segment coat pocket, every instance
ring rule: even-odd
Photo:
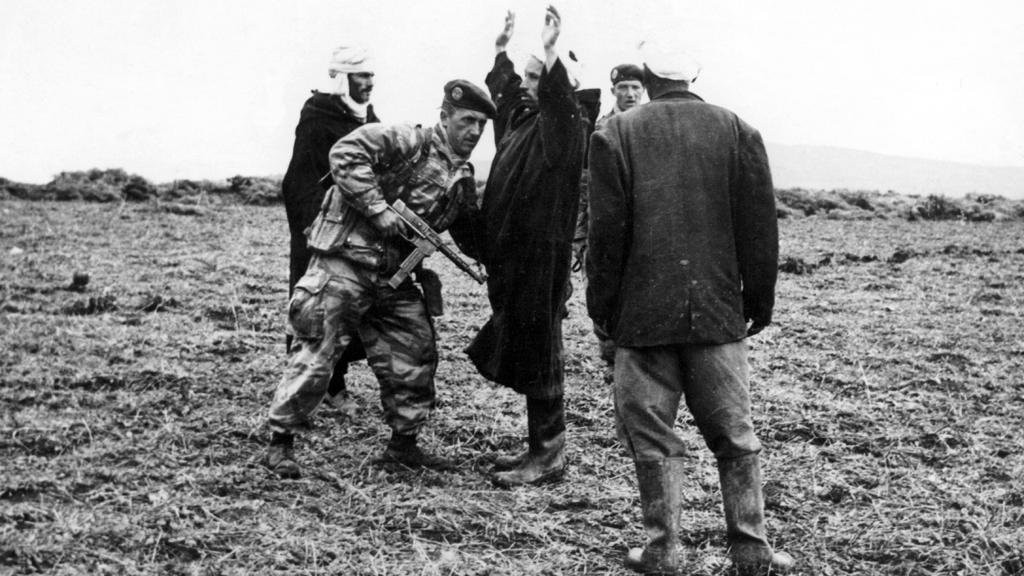
[[[325,333],[325,317],[324,290],[329,280],[328,274],[322,270],[314,269],[308,271],[297,283],[288,307],[288,314],[289,324],[292,335],[299,339],[314,340],[321,340]]]

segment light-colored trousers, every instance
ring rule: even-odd
[[[635,460],[655,460],[684,456],[687,452],[686,446],[674,429],[677,414],[681,400],[685,401],[706,444],[718,459],[729,459],[760,452],[761,446],[753,430],[749,397],[747,348],[744,341],[718,345],[674,345],[639,348],[618,347],[615,358],[615,402],[617,429],[620,439]]]

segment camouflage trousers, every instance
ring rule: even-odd
[[[385,422],[398,434],[415,435],[426,421],[435,404],[434,374],[437,366],[435,335],[421,292],[410,280],[395,290],[386,285],[389,277],[341,258],[314,256],[305,275],[297,283],[288,307],[289,327],[296,343],[292,350],[283,376],[277,387],[269,412],[270,429],[277,432],[292,433],[309,429],[309,417],[319,405],[328,388],[334,366],[356,333],[366,348],[368,363],[378,379]]]

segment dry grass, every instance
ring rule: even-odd
[[[301,481],[278,481],[257,464],[267,436],[261,422],[282,365],[287,236],[282,207],[218,206],[192,217],[154,210],[152,205],[0,201],[0,402],[0,574],[624,574],[620,557],[643,539],[632,467],[615,443],[608,389],[603,383],[579,290],[572,299],[566,330],[571,471],[566,483],[537,489],[495,490],[485,476],[493,454],[523,445],[522,399],[479,378],[460,352],[486,314],[485,292],[440,262],[449,313],[438,321],[442,359],[438,374],[439,407],[424,436],[425,445],[458,461],[455,473],[388,472],[371,464],[386,439],[374,381],[365,366],[354,368],[351,380],[362,418],[345,424],[324,416],[299,452],[308,473]],[[1022,452],[1024,250],[1020,223],[907,222],[900,220],[837,221],[814,217],[783,221],[783,258],[806,266],[781,277],[777,322],[752,345],[756,421],[763,441],[770,533],[777,546],[795,554],[807,575],[1005,575],[1021,573],[1024,560],[1024,456]],[[679,423],[692,450],[693,473],[685,488],[684,534],[693,575],[723,574],[723,531],[715,465],[683,413]],[[75,270],[91,275],[84,291],[67,290]]]

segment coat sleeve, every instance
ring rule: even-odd
[[[293,234],[302,234],[303,230],[313,221],[322,207],[316,199],[323,198],[323,194],[333,183],[329,177],[321,183],[320,179],[328,174],[328,152],[336,140],[331,131],[320,123],[301,119],[297,127],[292,159],[282,183],[282,190],[289,222]]]
[[[330,169],[334,180],[347,203],[366,216],[373,216],[387,209],[387,204],[377,176],[412,155],[420,144],[421,136],[412,125],[389,125],[373,124],[360,127],[338,141],[331,149],[329,156]]]
[[[493,126],[496,144],[500,142],[504,135],[512,118],[514,110],[522,101],[521,78],[516,72],[513,64],[504,50],[496,55],[494,64],[490,72],[486,75],[485,82],[497,109],[497,114]]]
[[[297,132],[297,139],[302,141],[302,149],[301,153],[305,155],[305,162],[311,172],[310,179],[320,190],[325,190],[331,186],[330,177],[320,183],[320,179],[328,174],[328,162],[327,153],[336,141],[329,129],[311,122],[303,124]]]
[[[474,184],[467,181],[465,193],[459,195],[459,215],[448,229],[449,234],[462,252],[474,260],[481,261],[482,248],[485,242],[483,217],[479,206],[478,195]]]
[[[742,286],[744,318],[766,324],[770,323],[773,313],[778,267],[779,243],[777,217],[773,186],[767,154],[760,134],[740,120],[739,137],[738,172],[732,198],[735,241]]]
[[[557,167],[571,150],[582,150],[574,145],[574,140],[582,139],[581,120],[581,112],[567,71],[559,57],[549,72],[546,67],[542,71],[538,89],[538,102],[540,113],[540,134],[544,157],[549,168]]]
[[[611,131],[606,130],[593,133],[591,137],[589,163],[590,167],[588,249],[585,265],[588,279],[587,294],[588,311],[596,326],[608,334],[613,334],[618,318],[620,287],[630,247],[632,226],[630,176],[619,145]]]

